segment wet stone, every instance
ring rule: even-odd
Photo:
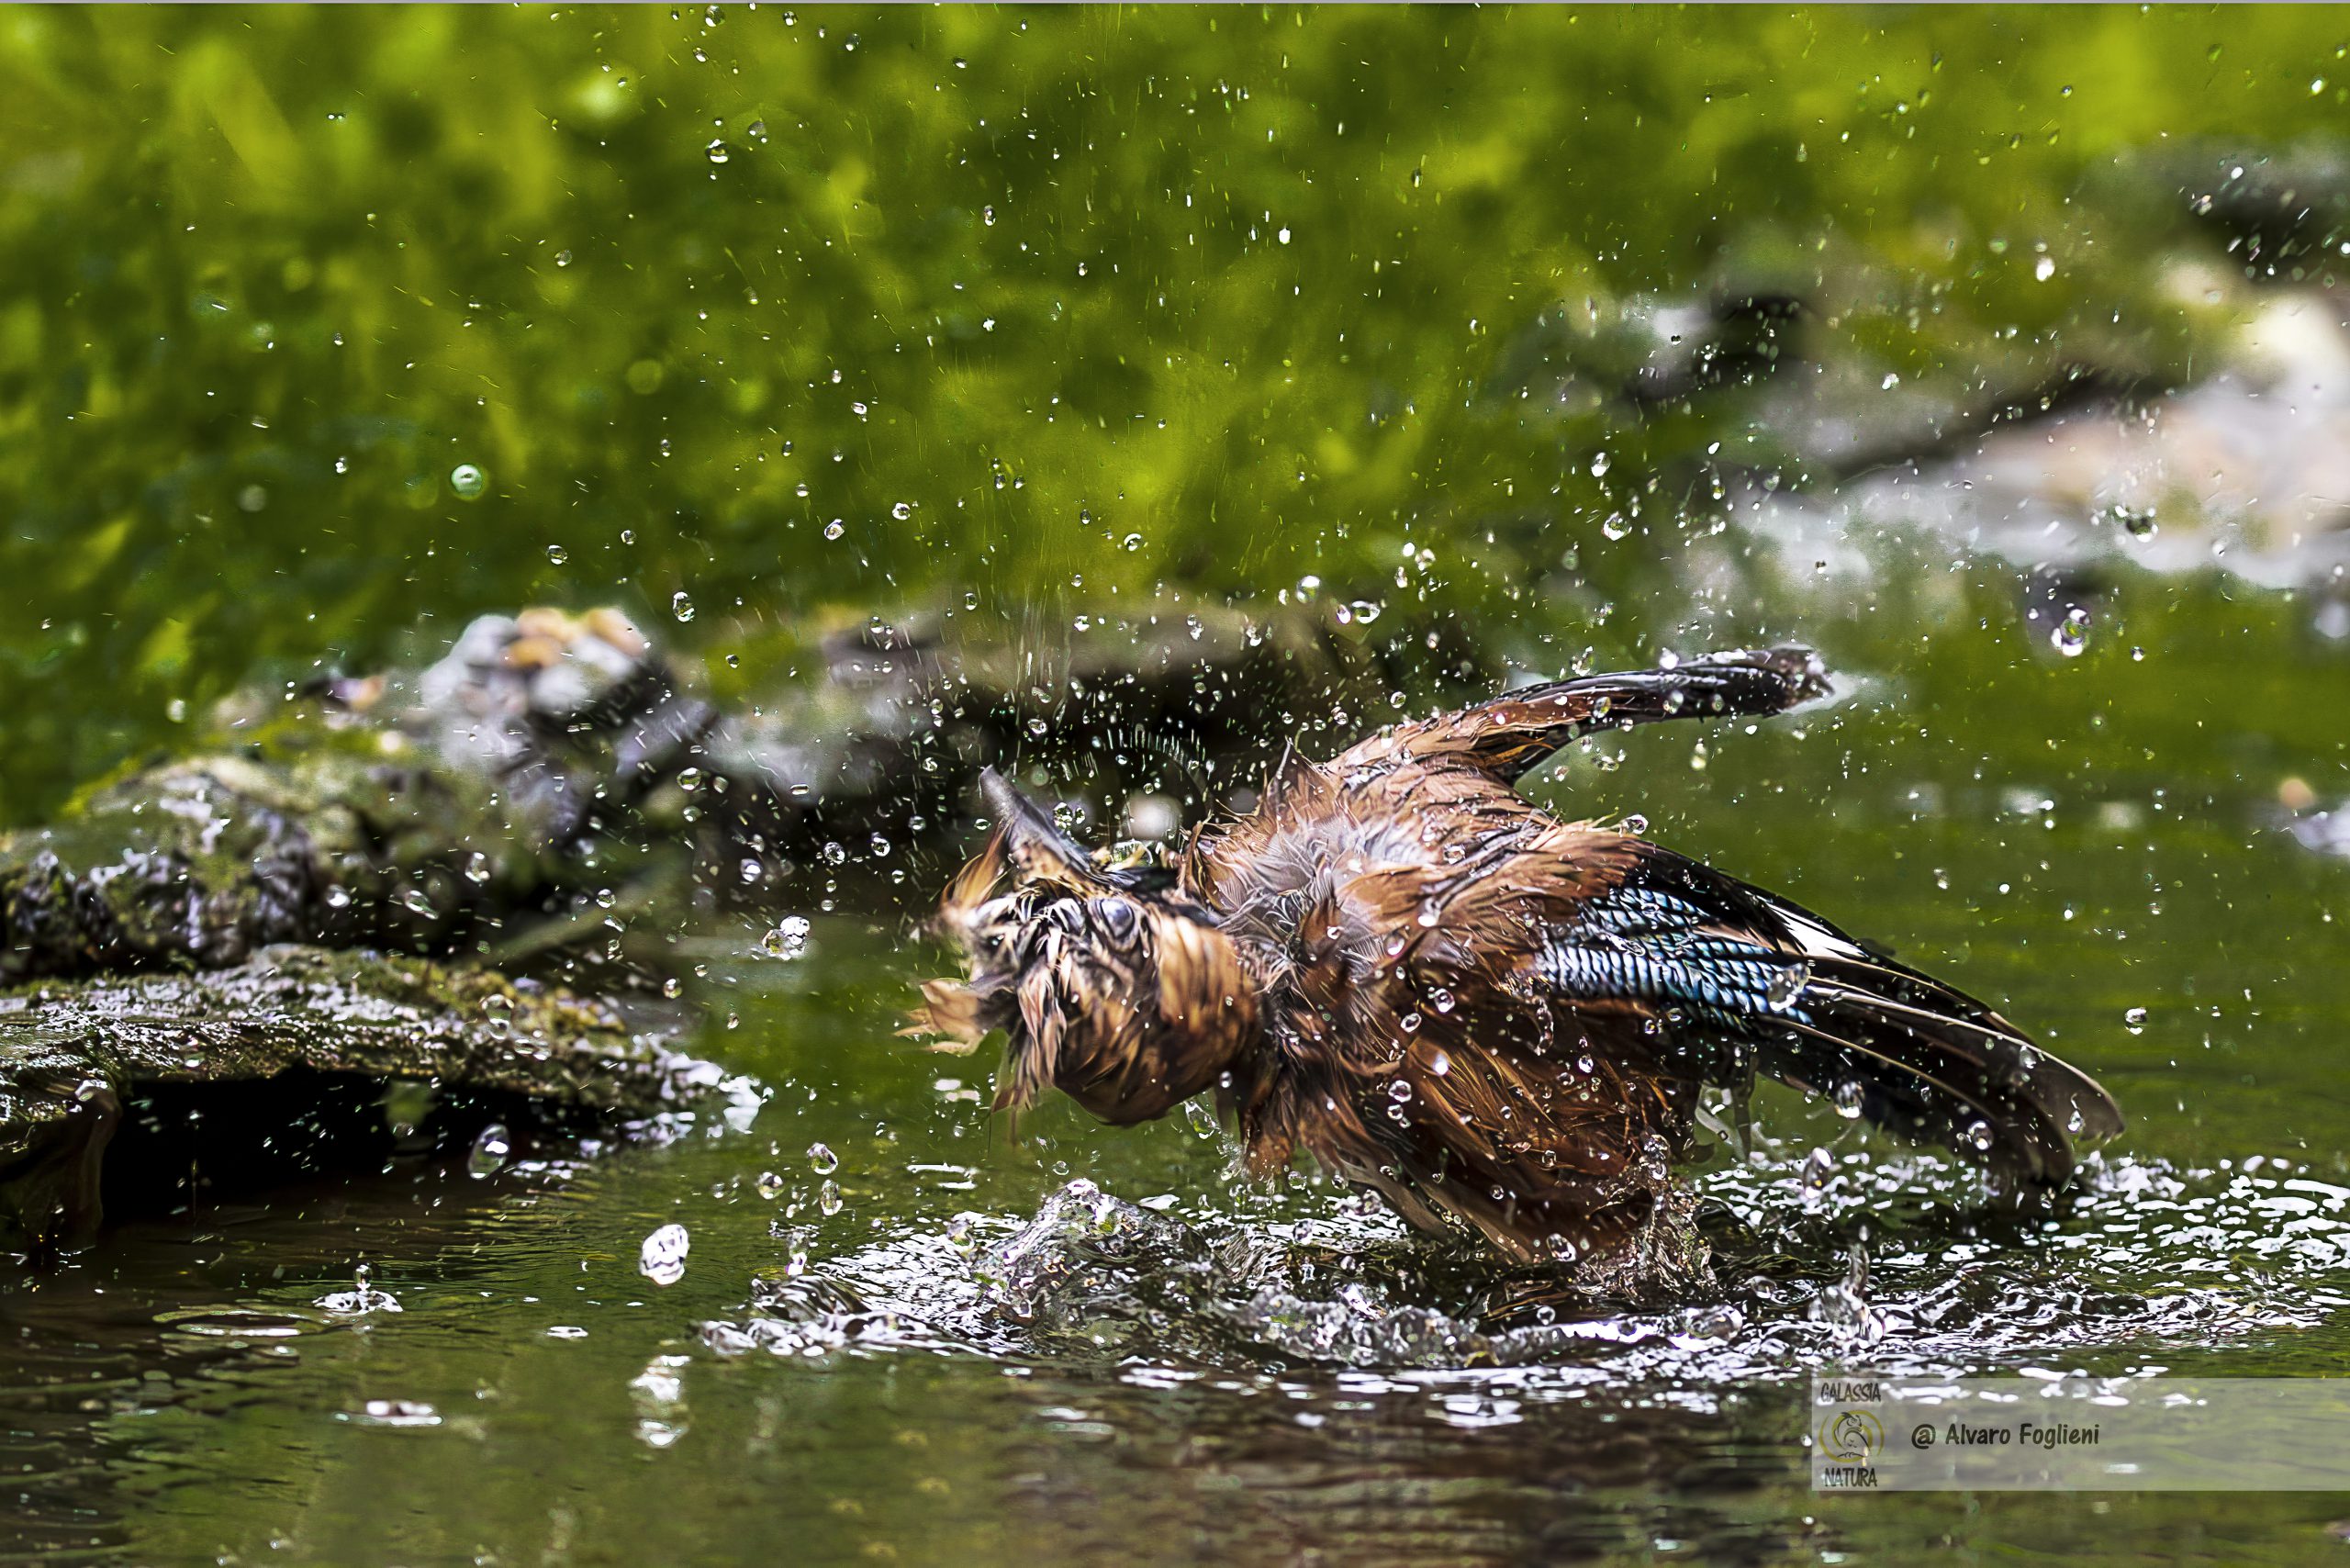
[[[173,1140],[241,1124],[272,1157],[299,1162],[304,1146],[333,1142],[338,1116],[397,1152],[429,1145],[461,1105],[479,1114],[452,1136],[455,1154],[476,1150],[482,1137],[509,1150],[506,1122],[520,1116],[545,1128],[640,1121],[690,1103],[721,1087],[720,1070],[666,1047],[676,1020],[631,1021],[614,1004],[486,971],[364,953],[274,946],[232,967],[187,974],[140,974],[76,981],[50,980],[0,990],[0,1247],[73,1244],[89,1236],[107,1204],[185,1179]]]

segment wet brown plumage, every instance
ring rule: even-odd
[[[1826,1095],[1904,1135],[1947,1143],[2017,1191],[2059,1184],[2073,1170],[2075,1139],[2110,1137],[2121,1124],[2111,1098],[1979,1002],[1876,953],[1806,911],[1614,827],[1561,822],[1517,795],[1513,782],[1580,733],[1671,718],[1776,712],[1828,689],[1808,651],[1785,647],[1539,686],[1379,734],[1320,766],[1292,756],[1275,771],[1254,813],[1204,824],[1175,868],[1110,868],[992,772],[985,780],[996,832],[946,892],[940,922],[970,957],[968,980],[930,981],[912,1028],[968,1050],[995,1029],[1010,1038],[998,1107],[1025,1105],[1050,1084],[1109,1123],[1138,1123],[1213,1090],[1260,1175],[1306,1153],[1429,1230],[1463,1221],[1515,1259],[1585,1255],[1618,1245],[1651,1215],[1690,1137],[1700,1088],[1747,1086],[1757,1072]]]

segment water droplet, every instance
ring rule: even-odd
[[[1447,989],[1440,987],[1432,989],[1429,994],[1429,1001],[1435,1011],[1440,1014],[1448,1014],[1453,1011],[1456,1004],[1455,996]]]
[[[550,563],[558,566],[565,565],[567,560],[567,551],[562,544],[550,544],[546,549],[546,556]]]
[[[823,537],[829,541],[836,541],[844,536],[845,531],[844,522],[839,519],[834,519],[826,524],[822,532]]]
[[[820,1175],[829,1175],[838,1169],[840,1162],[836,1154],[825,1144],[819,1142],[811,1145],[806,1154],[812,1169]]]
[[[1773,1009],[1786,1009],[1799,998],[1811,979],[1811,966],[1807,962],[1798,962],[1779,968],[1771,976],[1766,986],[1766,999]]]
[[[610,910],[615,907],[618,902],[616,891],[605,887],[597,890],[594,896],[595,902],[599,908]]]
[[[770,958],[785,960],[797,959],[806,951],[811,929],[811,922],[805,916],[792,915],[782,919],[764,935],[761,941],[762,950]]]
[[[817,1205],[820,1213],[827,1217],[837,1215],[844,1204],[838,1183],[827,1179],[820,1187],[817,1196]]]
[[[828,841],[822,846],[821,857],[827,865],[838,867],[845,863],[847,857],[845,847],[835,841]]]
[[[1833,1102],[1838,1116],[1847,1120],[1857,1120],[1862,1114],[1865,1092],[1862,1084],[1856,1081],[1850,1081],[1838,1085],[1833,1095]]]
[[[761,1200],[772,1203],[779,1199],[786,1189],[787,1184],[783,1177],[775,1171],[761,1171],[754,1184]]]
[[[708,143],[706,151],[708,161],[713,164],[724,164],[729,161],[730,151],[723,140],[715,139]]]
[[[459,498],[470,501],[479,498],[487,490],[487,476],[482,469],[473,464],[462,464],[453,468],[450,476],[450,484],[453,491]]]
[[[1603,450],[1597,453],[1592,459],[1589,466],[1591,475],[1595,477],[1603,477],[1609,472],[1612,463],[1609,454]]]
[[[2036,280],[2044,282],[2053,277],[2055,270],[2055,264],[2052,257],[2042,256],[2035,263],[2033,272]]]
[[[2142,1006],[2134,1006],[2125,1010],[2124,1022],[2127,1031],[2133,1036],[2143,1034],[2148,1018],[2148,1010]]]
[[[1647,1180],[1662,1184],[1668,1180],[1671,1172],[1671,1148],[1666,1140],[1655,1132],[1644,1136],[1640,1148],[1640,1164]]]
[[[1995,1146],[1996,1135],[1988,1122],[1978,1120],[1970,1125],[1966,1131],[1966,1142],[1978,1151],[1987,1152]]]
[[[1052,818],[1057,828],[1066,834],[1073,833],[1083,824],[1087,814],[1083,804],[1064,801],[1054,803],[1052,810]]]
[[[1216,1137],[1218,1128],[1214,1112],[1206,1103],[1200,1099],[1195,1098],[1184,1103],[1184,1112],[1187,1122],[1194,1136],[1203,1140],[1211,1139]]]
[[[502,1039],[510,1035],[513,1002],[511,998],[503,994],[493,994],[485,998],[481,1005],[487,1030],[493,1037]]]
[[[476,1179],[485,1179],[495,1174],[504,1167],[510,1155],[511,1144],[508,1129],[501,1124],[493,1123],[482,1129],[474,1142],[466,1161],[467,1174]]]
[[[2051,641],[2059,653],[2066,657],[2077,657],[2085,648],[2090,617],[2087,610],[2077,605],[2067,610],[2061,622],[2052,631]]]
[[[402,1310],[400,1303],[391,1292],[372,1287],[372,1268],[363,1260],[353,1268],[352,1291],[334,1293],[317,1298],[314,1305],[336,1316],[358,1316],[375,1313],[397,1313]]]
[[[666,1287],[676,1283],[684,1275],[689,1249],[689,1235],[682,1225],[671,1223],[661,1226],[644,1238],[640,1250],[638,1271],[656,1285]]]
[[[1048,722],[1042,717],[1029,719],[1025,727],[1030,736],[1040,738],[1046,735],[1049,730]]]
[[[690,622],[697,612],[688,594],[681,590],[673,594],[672,610],[675,619],[680,622]]]

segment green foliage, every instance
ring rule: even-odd
[[[434,638],[485,608],[618,599],[661,622],[680,592],[703,612],[681,639],[971,593],[1007,617],[1155,587],[1245,600],[1317,577],[1348,597],[1389,593],[1406,536],[1437,549],[1415,585],[1442,606],[1505,610],[1572,551],[1594,591],[1633,600],[1674,563],[1655,532],[1613,549],[1596,521],[1711,441],[1763,462],[1780,449],[1738,399],[1637,410],[1615,398],[1626,305],[1782,286],[1818,301],[1807,349],[1965,395],[2089,362],[2164,375],[2183,363],[2194,329],[2149,264],[2184,219],[2177,176],[2087,181],[2198,139],[2277,143],[2343,124],[2343,22],[2319,12],[1964,11],[372,9],[288,8],[0,14],[0,136],[10,197],[0,205],[0,696],[16,745],[0,763],[0,818],[24,818],[241,680],[382,658],[420,622]]]

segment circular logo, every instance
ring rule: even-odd
[[[1832,1462],[1841,1464],[1864,1463],[1875,1450],[1884,1446],[1885,1435],[1882,1424],[1873,1413],[1856,1408],[1835,1411],[1824,1418],[1817,1434],[1822,1452]]]

